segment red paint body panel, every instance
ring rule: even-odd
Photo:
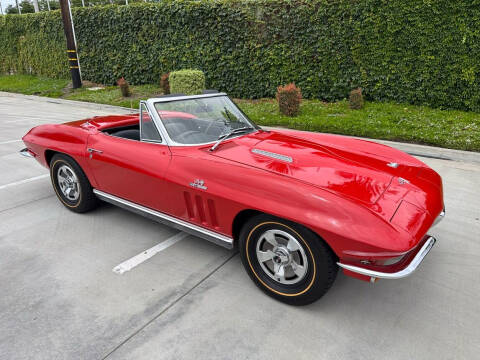
[[[138,123],[138,115],[96,117],[59,125],[42,125],[31,130],[23,139],[28,148],[37,154],[37,160],[46,167],[45,150],[52,150],[68,154],[78,162],[95,188],[154,209],[231,237],[234,218],[243,210],[257,210],[302,224],[321,236],[329,245],[343,263],[357,264],[361,260],[370,260],[373,266],[380,266],[385,259],[413,253],[443,208],[442,182],[439,175],[420,161],[398,150],[372,142],[342,136],[286,130],[261,131],[224,141],[215,152],[208,151],[210,146],[175,146],[147,143],[110,136],[100,131],[113,127],[129,126]],[[292,163],[252,153],[252,148],[292,157]],[[203,179],[207,188],[203,190],[190,185],[196,179]],[[94,153],[90,159],[86,147],[102,150],[102,154]],[[391,162],[399,163],[397,169],[386,165]],[[399,178],[410,181],[401,185]],[[173,112],[170,116],[186,116]],[[163,113],[162,118],[168,118],[169,114]],[[401,266],[402,261],[391,268]]]

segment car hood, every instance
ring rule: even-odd
[[[409,172],[413,169],[418,172],[418,168],[422,163],[408,155],[383,145],[357,139],[339,136],[285,130],[277,131],[261,132],[237,138],[223,144],[215,151],[213,155],[252,166],[284,176],[299,180],[365,203],[373,204],[379,199],[389,186],[395,176]],[[396,168],[392,167],[394,159],[401,162]]]

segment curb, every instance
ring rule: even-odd
[[[423,145],[397,142],[377,139],[363,138],[358,138],[390,146],[414,156],[438,159],[445,160],[480,163],[480,152],[474,152],[435,147]]]
[[[131,113],[138,113],[138,110],[130,108],[112,105],[81,101],[56,98],[45,97],[41,96],[20,94],[18,93],[4,92],[0,91],[0,96],[5,97],[14,97],[27,99],[44,102],[71,105],[79,105],[90,108],[94,109],[105,110],[117,110],[121,109]]]

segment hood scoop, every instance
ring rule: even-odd
[[[293,161],[292,157],[285,155],[280,154],[272,152],[254,148],[251,151],[252,153],[263,156],[267,157],[286,162],[290,163],[294,162]]]

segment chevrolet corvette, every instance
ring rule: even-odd
[[[333,284],[339,268],[347,275],[370,282],[380,279],[400,279],[414,272],[435,243],[435,238],[427,234],[428,230],[444,216],[442,180],[436,172],[412,156],[387,146],[364,140],[336,135],[281,129],[263,129],[250,120],[225,93],[209,91],[198,96],[168,95],[141,101],[139,115],[100,116],[84,120],[34,127],[23,138],[26,147],[20,154],[35,159],[49,170],[54,191],[60,201],[67,209],[80,213],[92,210],[103,200],[230,249],[238,249],[245,269],[255,284],[270,296],[292,305],[305,305],[322,297]]]

